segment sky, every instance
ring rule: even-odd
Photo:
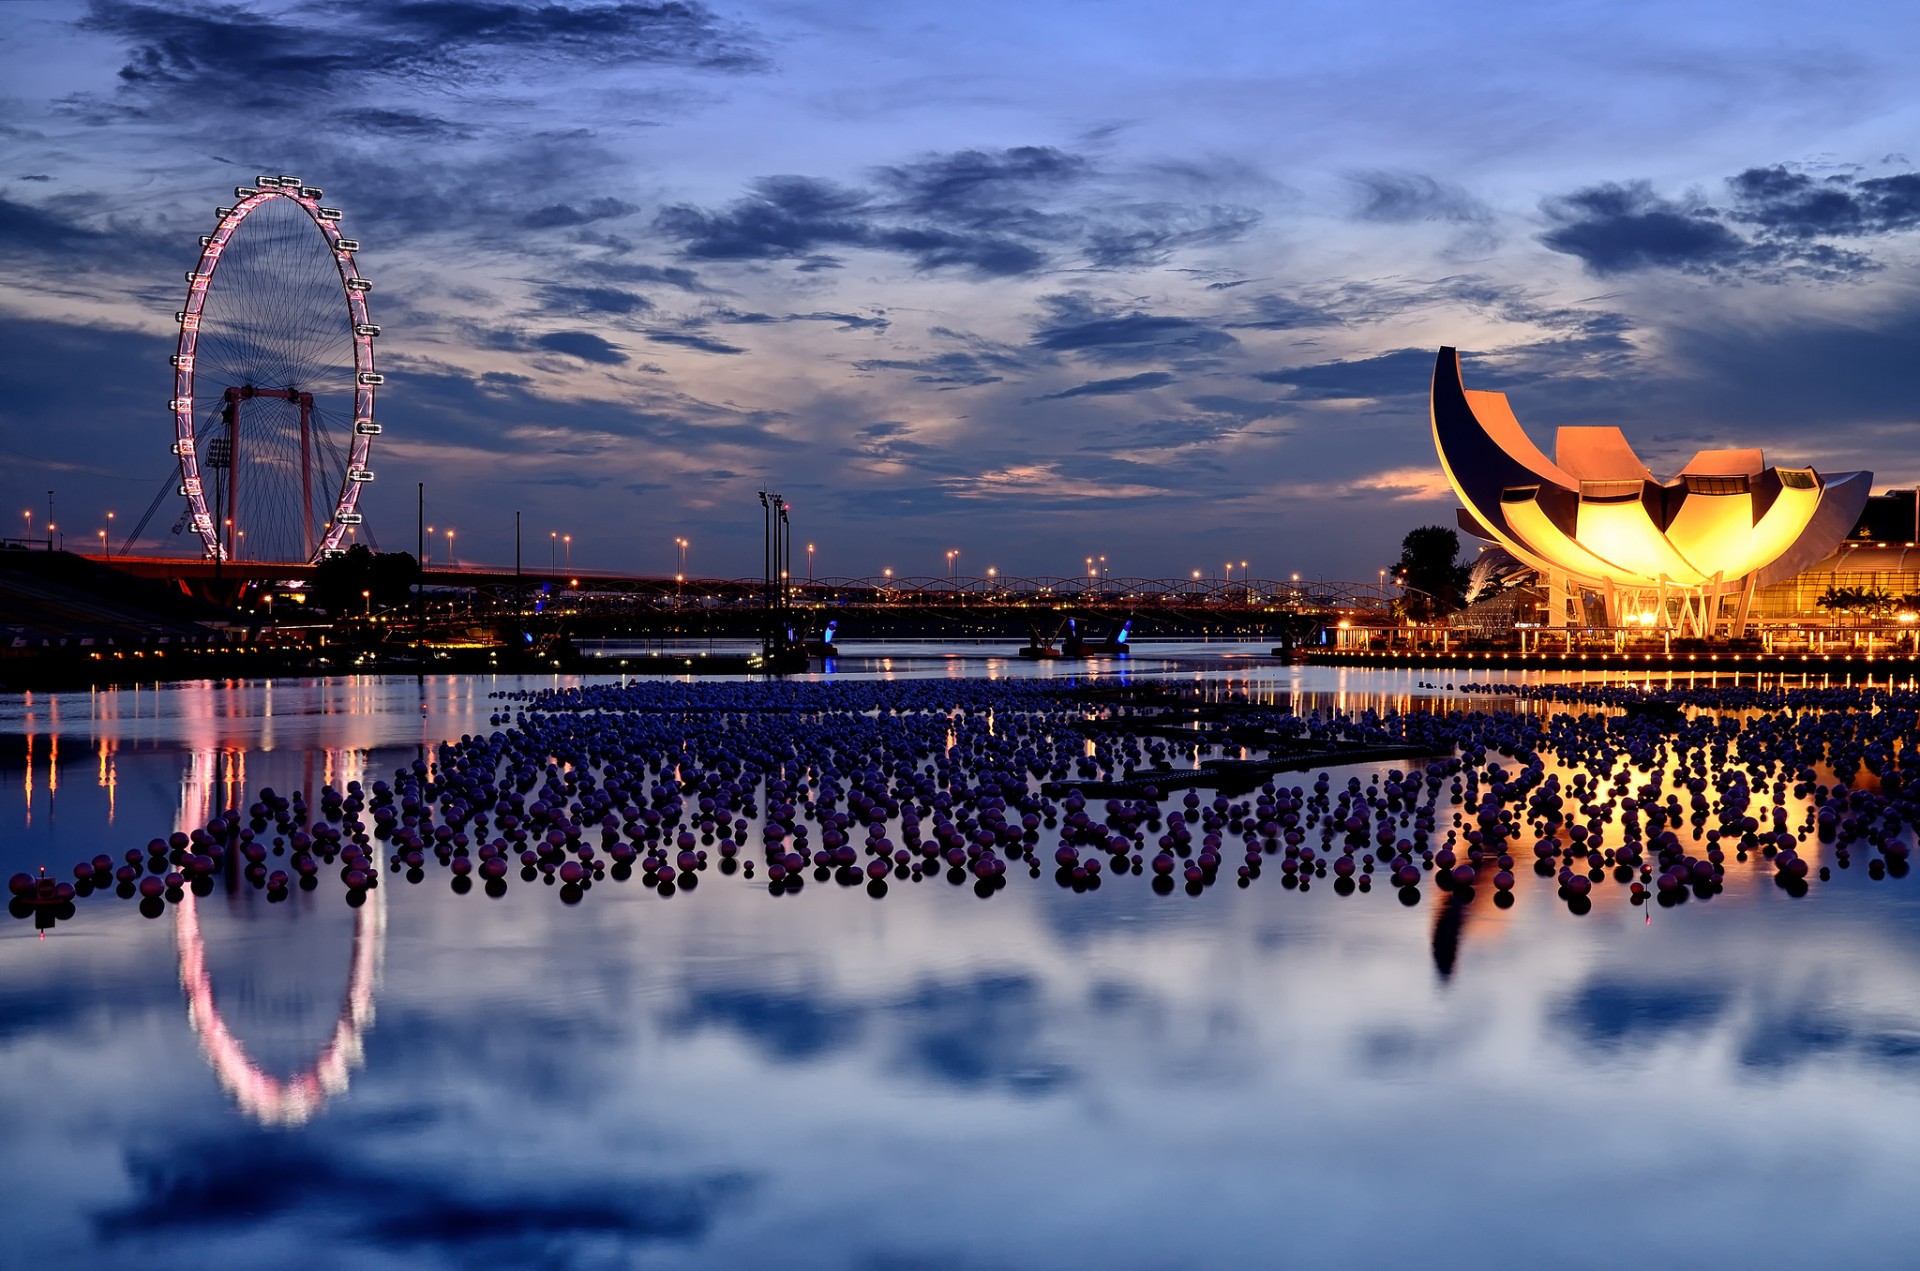
[[[475,0],[25,3],[0,11],[0,508],[43,509],[48,488],[71,535],[128,525],[169,482],[174,315],[214,209],[257,174],[296,173],[344,211],[379,325],[380,423],[362,508],[381,548],[413,548],[416,482],[464,561],[511,563],[516,509],[530,564],[562,533],[579,568],[674,573],[727,577],[759,572],[760,488],[782,491],[821,577],[958,573],[1074,576],[1101,555],[1111,576],[1217,576],[1373,578],[1409,529],[1454,518],[1431,445],[1425,399],[1435,348],[1459,346],[1470,386],[1502,389],[1543,446],[1559,424],[1619,424],[1657,473],[1712,445],[1762,445],[1770,461],[1874,472],[1876,489],[1917,482],[1920,11],[1893,5],[1026,3],[486,3]],[[138,550],[192,554],[169,495]]]

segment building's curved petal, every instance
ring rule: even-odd
[[[1771,561],[1754,569],[1754,581],[1761,587],[1795,576],[1823,560],[1845,541],[1859,521],[1871,491],[1872,472],[1824,474],[1817,508],[1790,548]]]
[[[1587,550],[1633,575],[1632,586],[1662,579],[1690,587],[1707,581],[1709,574],[1678,551],[1654,522],[1645,503],[1638,497],[1624,502],[1583,500],[1579,508],[1577,540]]]

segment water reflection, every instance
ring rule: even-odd
[[[14,1182],[0,1203],[22,1261],[47,1265],[1030,1267],[1644,1265],[1906,1265],[1920,1222],[1904,1195],[1920,1139],[1920,887],[1847,873],[1795,901],[1758,870],[1730,868],[1724,896],[1647,916],[1604,887],[1591,914],[1576,918],[1527,872],[1512,910],[1430,894],[1409,911],[1392,896],[1257,888],[1155,897],[1137,879],[1079,896],[1025,878],[987,902],[940,882],[897,888],[884,903],[828,885],[785,900],[720,876],[671,901],[629,885],[598,888],[576,909],[535,885],[496,900],[390,876],[351,917],[329,891],[320,924],[245,890],[177,906],[171,928],[101,897],[41,945],[21,923],[0,932],[0,1165]],[[266,785],[314,792],[423,758],[422,740],[484,729],[487,686],[404,682],[274,687],[270,744],[254,688],[38,701],[0,765],[20,799],[0,848],[11,863],[120,852]],[[1457,1178],[1468,1143],[1473,1179],[1629,1180],[1620,1204],[1556,1202],[1550,1222],[1493,1221],[1482,1203],[1436,1203],[1395,1218],[1402,1179]],[[1434,703],[1417,679],[1221,670],[1215,681],[1324,700]],[[286,999],[327,1021],[305,1050],[275,1049]],[[259,992],[249,980],[262,944],[283,948],[284,988]],[[1695,1223],[1637,1219],[1641,1209],[1711,1215]]]
[[[335,1028],[310,1065],[291,1077],[274,1076],[257,1065],[225,1022],[216,1000],[194,893],[188,890],[173,908],[180,983],[188,998],[188,1019],[215,1074],[243,1112],[264,1124],[293,1125],[310,1119],[328,1098],[346,1091],[351,1070],[365,1062],[361,1039],[373,1021],[375,991],[381,970],[386,922],[385,889],[375,888],[357,910],[347,988]]]

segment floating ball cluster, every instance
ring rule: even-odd
[[[1193,770],[1140,767],[1209,752],[1217,742],[1168,729],[1163,701],[1104,701],[1038,682],[928,681],[903,683],[614,685],[503,694],[489,733],[450,741],[384,780],[281,795],[270,789],[202,826],[73,866],[73,881],[15,874],[10,910],[50,926],[94,893],[136,898],[149,916],[220,877],[279,899],[335,875],[355,905],[388,874],[416,884],[441,869],[455,891],[502,895],[513,881],[551,885],[571,904],[599,885],[636,880],[665,896],[691,890],[713,871],[787,896],[829,882],[884,896],[892,886],[942,878],[989,898],[1019,872],[1083,892],[1115,877],[1143,877],[1155,891],[1200,894],[1227,876],[1245,888],[1271,873],[1297,892],[1327,881],[1341,896],[1384,888],[1413,905],[1428,882],[1466,903],[1483,887],[1511,906],[1525,860],[1576,914],[1610,881],[1635,904],[1712,898],[1732,865],[1758,858],[1793,895],[1831,874],[1807,858],[1829,854],[1843,870],[1860,854],[1873,878],[1905,875],[1920,802],[1902,773],[1920,715],[1920,694],[1887,689],[1678,689],[1652,693],[1607,686],[1553,685],[1518,690],[1529,709],[1299,713],[1229,698],[1239,736],[1268,736],[1277,754],[1291,744],[1386,743],[1417,747],[1431,762],[1339,781],[1323,771],[1306,786],[1268,779],[1237,791],[1162,790],[1155,781],[1193,783]],[[1124,796],[1090,800],[1077,786],[1119,780]],[[1464,684],[1467,694],[1514,689]]]

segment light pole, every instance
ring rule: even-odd
[[[946,552],[947,576],[951,579],[953,572],[953,564],[954,560],[959,554],[958,549],[951,549]]]
[[[569,572],[571,571],[571,534],[561,536],[564,549],[565,562],[568,566]]]
[[[445,533],[447,544],[447,564],[449,568],[454,567],[457,563],[454,552],[454,545],[455,531],[450,528]]]
[[[558,531],[550,531],[550,576],[557,571]]]
[[[105,551],[109,560],[111,557],[111,540],[115,515],[113,511],[107,511],[108,526],[107,545]]]
[[[680,558],[680,571],[683,576],[686,571],[687,553],[690,541],[683,537],[676,537],[674,541],[679,550]]]
[[[107,531],[103,529],[97,532],[101,544],[102,556],[106,556],[107,538]]]
[[[1238,563],[1242,569],[1243,583],[1247,593],[1247,602],[1250,606],[1253,602],[1253,596],[1248,562],[1244,560]]]
[[[432,538],[436,531],[434,526],[426,526],[424,532],[422,570],[430,566],[431,545]]]
[[[365,618],[370,625],[371,615],[371,590],[363,590],[363,600],[365,603]]]
[[[808,585],[810,590],[812,586],[814,574],[813,573],[815,545],[809,542],[806,547],[808,571]]]

